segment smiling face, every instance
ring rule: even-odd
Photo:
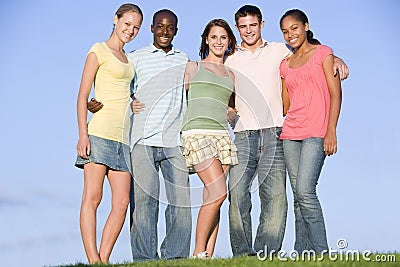
[[[114,30],[117,36],[123,43],[127,43],[132,40],[136,37],[139,31],[142,21],[142,17],[139,13],[131,11],[129,11],[125,13],[119,18],[118,19],[117,14],[114,18],[114,26],[115,24]]]
[[[248,49],[260,46],[262,44],[261,31],[261,30],[264,26],[264,21],[259,21],[258,17],[254,15],[248,15],[244,17],[240,17],[237,22],[236,27],[239,32],[240,36],[242,40],[242,45]]]
[[[175,18],[171,13],[167,12],[161,12],[154,17],[153,25],[151,27],[151,31],[153,34],[153,44],[156,48],[161,49],[167,52],[171,50],[171,44],[175,35],[177,31],[177,22]]]
[[[309,29],[308,23],[304,23],[298,20],[291,16],[287,16],[282,19],[281,24],[281,29],[284,38],[287,43],[294,48],[297,49],[306,41],[307,41],[307,32]]]
[[[223,28],[219,26],[213,26],[210,30],[210,31],[206,38],[206,42],[208,45],[210,54],[213,54],[218,57],[223,57],[228,47],[229,43],[229,37],[227,31]]]

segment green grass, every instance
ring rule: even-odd
[[[297,267],[304,266],[349,267],[376,266],[400,266],[400,254],[388,253],[381,254],[378,253],[369,255],[369,261],[364,260],[361,254],[359,260],[357,260],[350,255],[347,261],[344,254],[343,256],[343,260],[337,259],[338,260],[333,260],[326,256],[323,260],[313,261],[314,260],[297,261],[286,258],[286,261],[280,260],[275,257],[272,261],[268,259],[264,261],[260,260],[256,257],[219,258],[210,260],[190,259],[164,260],[154,261],[150,261],[139,263],[132,263],[110,264],[109,265],[101,264],[89,265],[80,263],[72,265],[64,265],[58,267],[86,267],[90,266],[101,267],[150,267],[187,267],[191,266],[198,267],[240,267],[244,266],[259,267],[274,267],[278,266],[280,267],[287,266],[291,267],[293,266]]]

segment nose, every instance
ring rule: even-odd
[[[247,33],[250,33],[251,31],[250,25],[247,25],[246,28]]]

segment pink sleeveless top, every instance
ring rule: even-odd
[[[320,44],[315,50],[313,55],[309,61],[303,66],[296,68],[289,68],[287,65],[287,58],[282,61],[280,67],[280,74],[285,80],[290,100],[290,106],[285,119],[282,129],[281,139],[297,140],[301,140],[312,137],[317,137],[324,138],[327,128],[329,116],[330,102],[330,94],[323,68],[323,61],[328,55],[333,54],[330,48]]]

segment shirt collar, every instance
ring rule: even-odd
[[[269,44],[268,41],[267,41],[264,39],[262,39],[263,43],[257,48],[263,48],[267,46]],[[250,50],[242,46],[242,43],[239,44],[241,45],[237,45],[236,48],[236,49],[241,51]]]
[[[158,48],[153,45],[155,44],[150,44],[148,47],[147,51],[153,53],[157,52],[161,52],[166,53],[163,50]],[[172,54],[179,53],[181,52],[172,45],[172,47],[170,51],[165,54]]]

